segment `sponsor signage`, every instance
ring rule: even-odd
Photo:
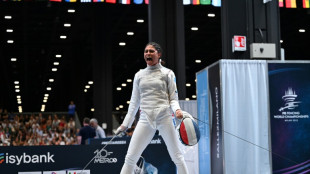
[[[310,71],[310,63],[306,63],[268,63],[269,87],[270,109],[270,116],[271,136],[273,173],[305,173],[309,172],[310,158],[310,148],[309,144],[310,136],[310,81],[309,77]]]
[[[66,171],[43,171],[43,174],[67,174]]]
[[[67,174],[90,174],[90,170],[83,170],[85,171],[81,170],[69,170]]]
[[[0,169],[1,173],[30,174],[80,174],[81,171],[92,158],[93,160],[83,172],[83,174],[102,174],[102,172],[107,173],[120,173],[121,168],[122,168],[129,144],[130,138],[127,137],[123,138],[114,138],[115,142],[110,143],[105,149],[102,149],[106,143],[110,138],[98,140],[97,144],[83,145],[55,146],[15,146],[1,147],[0,152]],[[165,144],[161,137],[162,136],[155,136],[142,155],[145,162],[157,168],[161,173],[166,174],[176,173],[176,168],[169,155]],[[37,171],[33,171],[34,168]]]
[[[217,64],[208,69],[208,72],[209,84],[208,88],[210,91],[210,100],[212,108],[211,109],[212,112],[210,113],[212,118],[211,131],[211,173],[218,173],[216,174],[224,173],[223,164],[224,164],[223,157],[223,150],[222,117],[222,112],[221,108],[222,104],[221,99],[220,74],[220,69],[219,64]]]
[[[34,155],[30,155],[24,152],[22,155],[12,155],[8,153],[5,153],[2,163],[17,165],[24,164],[33,163],[31,164],[40,163],[53,163],[55,162],[53,158],[55,156],[52,154],[49,153],[51,152],[47,152],[47,154]],[[3,152],[2,155],[3,157]]]

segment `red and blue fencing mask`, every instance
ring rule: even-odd
[[[183,118],[179,126],[178,133],[179,131],[179,136],[181,143],[187,146],[192,146],[198,143],[198,142],[200,138],[200,133],[199,128],[197,124],[193,118],[190,114],[184,111],[183,112]]]

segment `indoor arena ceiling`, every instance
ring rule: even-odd
[[[147,5],[131,5],[96,3],[82,3],[20,2],[0,2],[0,41],[1,45],[0,50],[0,107],[4,108],[11,112],[18,112],[18,106],[21,105],[24,112],[40,112],[44,103],[46,111],[66,111],[70,100],[79,101],[78,96],[85,95],[87,99],[79,104],[88,104],[90,110],[92,101],[92,84],[88,83],[92,80],[92,65],[91,61],[92,47],[92,29],[94,18],[100,19],[102,17],[93,15],[94,8],[106,10],[112,23],[112,40],[110,44],[112,53],[113,105],[113,111],[120,105],[124,105],[123,110],[127,109],[126,103],[130,98],[132,84],[125,81],[131,79],[138,70],[145,67],[143,57],[143,49],[148,40],[148,28]],[[186,88],[187,99],[194,99],[196,91],[195,80],[195,73],[207,66],[221,59],[221,25],[220,8],[211,6],[198,6],[186,5],[184,9],[185,24],[186,82],[192,85]],[[282,8],[280,12],[281,18],[281,34],[282,46],[286,53],[286,59],[297,60],[310,60],[309,46],[310,18],[308,9],[288,9]],[[117,91],[116,87],[122,87],[122,83],[128,83],[121,91]],[[46,102],[43,101],[45,93],[49,95]],[[193,27],[198,27],[197,31],[190,30]],[[125,42],[126,46],[121,46],[119,42]],[[133,35],[127,35],[127,32],[133,32]],[[144,22],[136,22],[142,18]],[[306,32],[298,32],[303,28]],[[58,71],[52,71],[55,67]],[[197,63],[196,59],[202,61]],[[89,84],[89,88],[84,88]]]

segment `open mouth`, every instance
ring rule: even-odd
[[[152,61],[152,58],[146,58],[147,61]]]

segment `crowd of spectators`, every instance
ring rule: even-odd
[[[21,114],[12,114],[0,108],[0,146],[24,146],[47,145],[70,145],[77,144],[77,134],[80,130],[76,128],[75,120],[71,117],[67,117],[63,115],[59,118],[57,114],[44,116],[40,113],[36,115],[34,114],[27,115]]]

